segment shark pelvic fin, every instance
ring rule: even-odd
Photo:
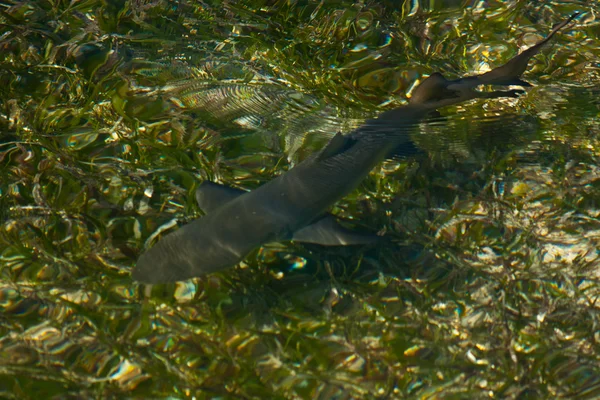
[[[244,190],[238,189],[208,181],[204,181],[197,189],[195,195],[197,203],[200,208],[203,212],[208,213],[218,208],[224,204],[231,201],[245,193],[247,193]]]
[[[325,216],[313,223],[295,232],[292,239],[298,242],[318,244],[328,246],[334,246],[357,245],[373,243],[382,238],[374,234],[356,232],[348,229],[339,224],[336,218],[330,214],[326,214]]]
[[[398,158],[405,158],[409,157],[414,156],[423,152],[412,140],[410,140],[401,144],[394,148],[386,157],[391,159]]]

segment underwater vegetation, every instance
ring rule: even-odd
[[[40,398],[352,399],[357,398],[596,398],[600,395],[599,166],[600,60],[598,4],[585,2],[466,1],[360,2],[279,1],[0,0],[0,398]],[[422,119],[410,137],[415,147],[385,160],[329,211],[359,232],[379,233],[390,245],[334,247],[288,242],[256,248],[237,267],[184,282],[147,286],[132,280],[131,271],[148,245],[202,216],[194,194],[202,181],[253,190],[293,170],[333,141],[337,132],[351,132],[368,120],[407,104],[424,78],[440,71],[448,80],[482,74],[500,66],[548,35],[554,25],[577,12],[581,14],[534,57],[521,78],[532,84],[520,98],[480,99],[442,109]]]
[[[525,92],[518,90],[497,90],[490,92],[476,91],[481,86],[532,86],[520,78],[532,57],[537,54],[553,35],[576,17],[576,13],[555,27],[547,37],[519,54],[503,65],[483,74],[448,80],[438,72],[432,74],[415,88],[408,104],[385,112],[345,136],[339,132],[320,150],[290,170],[250,193],[206,181],[195,191],[199,207],[210,215],[189,224],[162,240],[139,258],[132,275],[138,281],[152,283],[165,283],[179,281],[230,268],[241,261],[250,251],[268,242],[286,240],[324,245],[349,245],[373,243],[378,240],[376,236],[353,234],[338,223],[333,216],[325,212],[336,202],[357,187],[367,174],[384,158],[399,154],[407,155],[415,147],[409,132],[425,117],[441,108],[479,98],[514,98]]]

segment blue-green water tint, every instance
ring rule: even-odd
[[[598,5],[581,2],[406,2],[401,6],[339,2],[124,2],[3,2],[0,23],[0,392],[6,398],[48,397],[261,398],[489,397],[508,398],[598,397],[598,215],[598,146],[599,84]],[[402,104],[417,81],[437,70],[452,78],[497,66],[547,34],[553,24],[578,10],[583,13],[574,27],[563,32],[534,60],[524,78],[534,85],[520,100],[480,101],[441,111],[414,134],[423,155],[411,160],[390,159],[332,211],[369,230],[387,234],[392,244],[374,248],[330,248],[282,243],[251,254],[241,266],[228,272],[163,287],[144,288],[130,281],[130,270],[148,237],[200,215],[192,193],[204,178],[252,190],[321,147],[337,131],[349,131],[370,116]]]

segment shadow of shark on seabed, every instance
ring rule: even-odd
[[[398,148],[411,145],[410,132],[425,116],[439,108],[479,98],[518,97],[523,91],[517,90],[481,92],[474,89],[482,85],[505,86],[509,85],[532,86],[520,78],[530,60],[552,36],[579,15],[574,14],[554,28],[546,38],[516,56],[503,65],[483,74],[451,80],[436,72],[423,81],[415,90],[408,104],[385,112],[346,135],[336,134],[324,148],[288,171],[251,192],[246,192],[206,182],[201,185],[196,194],[199,205],[208,214],[167,235],[140,256],[132,274],[135,280],[147,283],[165,283],[179,281],[227,269],[236,265],[252,250],[268,242],[292,240],[330,245],[362,244],[374,241],[376,236],[355,233],[343,228],[327,210],[340,199],[356,188],[374,167]]]

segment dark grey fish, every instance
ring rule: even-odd
[[[520,92],[515,90],[484,92],[474,90],[481,85],[530,85],[520,79],[529,61],[550,38],[577,15],[573,15],[554,29],[548,37],[515,57],[502,66],[484,74],[450,81],[438,73],[433,74],[417,87],[408,105],[385,112],[347,135],[336,134],[324,148],[287,172],[251,192],[244,192],[209,183],[202,184],[196,195],[200,205],[207,212],[206,216],[195,220],[163,238],[140,257],[132,275],[135,280],[148,283],[163,283],[183,280],[230,268],[240,262],[249,252],[265,243],[292,239],[330,245],[356,244],[375,240],[373,236],[353,234],[338,224],[327,211],[333,204],[353,190],[378,163],[400,147],[411,145],[410,132],[427,114],[439,108],[477,98],[516,97]]]

